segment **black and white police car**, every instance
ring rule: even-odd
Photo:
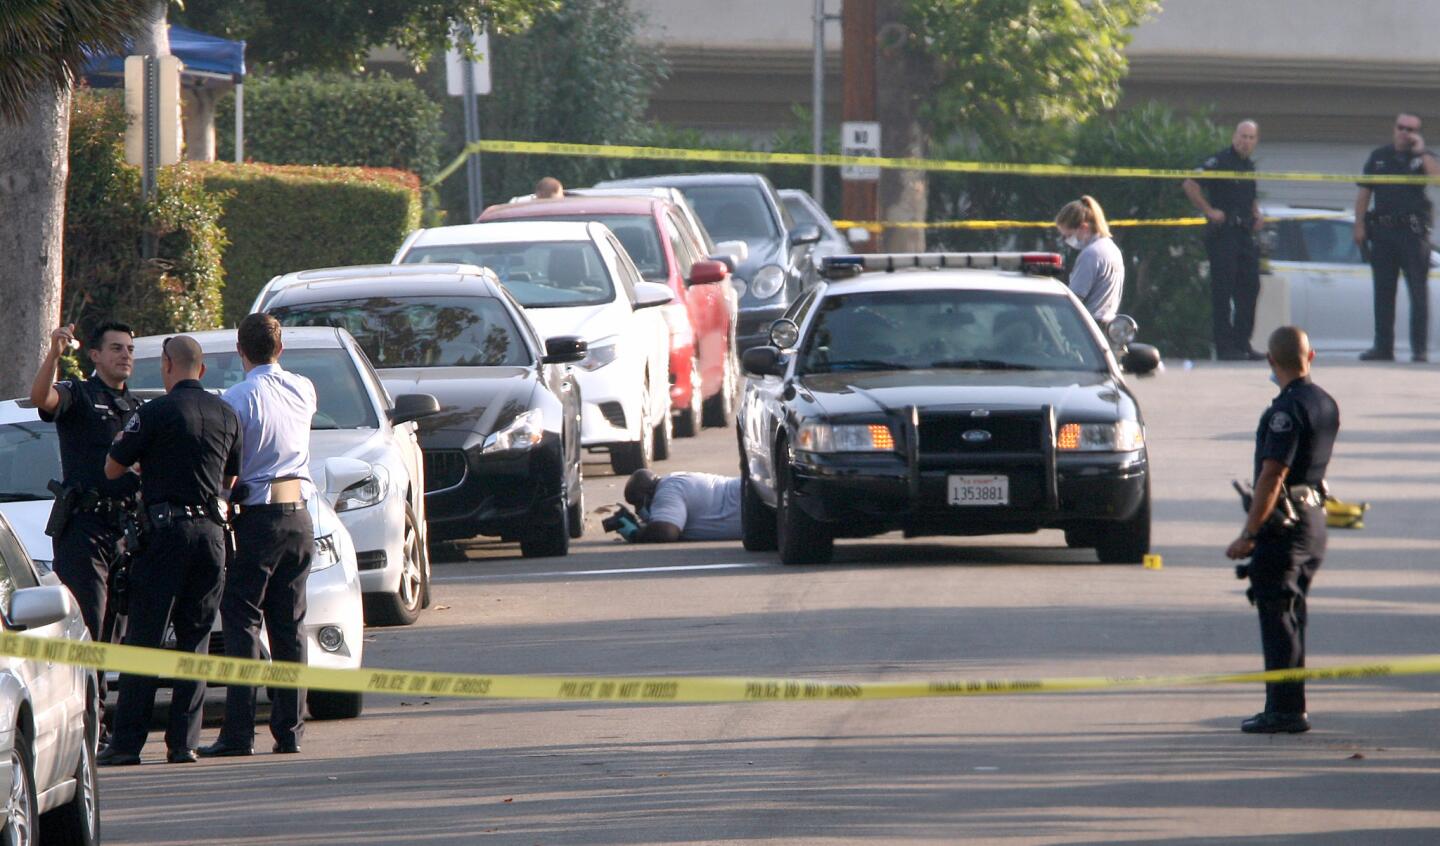
[[[829,562],[836,537],[864,537],[902,529],[906,536],[1021,533],[1060,527],[1071,547],[1094,547],[1104,563],[1140,562],[1150,548],[1150,485],[1143,416],[1121,370],[1141,374],[1159,367],[1156,349],[1133,343],[1135,322],[1122,315],[1109,323],[1109,338],[1064,285],[1052,278],[1062,260],[1049,252],[834,256],[824,260],[823,278],[770,327],[770,345],[747,349],[741,361],[747,376],[738,423],[743,481],[742,514],[746,549],[778,550],[784,564]]]

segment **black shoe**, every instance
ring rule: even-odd
[[[1243,355],[1246,360],[1253,361],[1266,361],[1268,358],[1266,354],[1250,348],[1244,351]]]
[[[1394,361],[1393,351],[1388,352],[1372,348],[1363,352],[1359,356],[1359,360],[1364,361]]]
[[[253,747],[248,745],[241,745],[218,739],[215,743],[200,747],[197,751],[199,756],[204,758],[219,757],[244,757],[253,755]]]
[[[166,759],[167,763],[174,764],[197,763],[198,757],[195,749],[172,749],[167,752]]]
[[[1286,733],[1295,734],[1309,731],[1311,727],[1308,716],[1305,712],[1292,713],[1270,712],[1262,712],[1242,722],[1241,731],[1247,733],[1261,733],[1265,734]]]
[[[122,752],[112,747],[108,746],[99,752],[96,758],[97,765],[102,767],[139,765],[141,761],[139,754]]]
[[[1411,361],[1415,363],[1428,363],[1429,359],[1427,353],[1420,353],[1411,355]]]
[[[294,741],[284,741],[286,742],[276,741],[272,748],[272,752],[276,754],[298,754],[301,750],[299,743]]]

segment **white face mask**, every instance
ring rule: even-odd
[[[1069,247],[1077,250],[1081,249],[1082,245],[1078,235],[1073,234],[1064,237],[1064,243]]]

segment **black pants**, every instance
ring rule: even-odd
[[[1217,355],[1222,356],[1244,353],[1251,349],[1251,338],[1254,328],[1256,305],[1259,293],[1259,249],[1252,232],[1247,227],[1227,224],[1209,227],[1206,238],[1211,277],[1213,337]]]
[[[228,570],[220,609],[227,657],[260,658],[260,628],[262,620],[267,631],[271,658],[277,661],[303,662],[305,658],[301,628],[306,610],[306,584],[313,555],[313,530],[309,512],[302,508],[293,512],[249,511],[235,516],[236,555]],[[231,684],[227,689],[226,711],[220,740],[234,745],[251,746],[255,735],[256,688]],[[275,741],[299,743],[303,732],[303,689],[273,688],[270,727]]]
[[[1428,350],[1428,278],[1430,247],[1427,238],[1410,230],[1372,225],[1370,229],[1371,241],[1371,259],[1374,299],[1375,333],[1374,350],[1393,354],[1398,278],[1402,271],[1405,277],[1410,308],[1410,341],[1412,355],[1424,355]]]
[[[146,647],[161,647],[167,620],[173,625],[178,651],[205,655],[221,592],[226,544],[221,526],[207,519],[184,519],[152,532],[141,555],[132,563],[127,644]],[[152,677],[123,674],[119,678],[117,704],[111,746],[119,752],[138,754],[145,744],[158,681]],[[176,679],[173,684],[166,743],[171,750],[192,749],[198,745],[206,683]]]
[[[1265,670],[1301,668],[1305,666],[1305,633],[1307,622],[1307,597],[1312,580],[1322,563],[1326,545],[1325,513],[1322,506],[1297,506],[1298,522],[1294,529],[1278,537],[1262,536],[1255,548],[1250,567],[1251,594],[1258,609]],[[1266,684],[1265,712],[1298,713],[1307,711],[1303,682]]]
[[[119,556],[118,548],[123,534],[116,520],[108,516],[82,512],[72,517],[61,534],[52,540],[53,571],[74,596],[93,641],[102,641],[102,626],[105,614],[109,571]]]

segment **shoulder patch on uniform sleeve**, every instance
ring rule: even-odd
[[[140,431],[141,423],[140,415],[137,413],[131,415],[124,427],[124,432],[129,433],[136,433]]]
[[[1276,411],[1272,416],[1270,420],[1269,427],[1270,431],[1277,433],[1283,433],[1291,431],[1294,427],[1294,421],[1290,415],[1284,411]]]

